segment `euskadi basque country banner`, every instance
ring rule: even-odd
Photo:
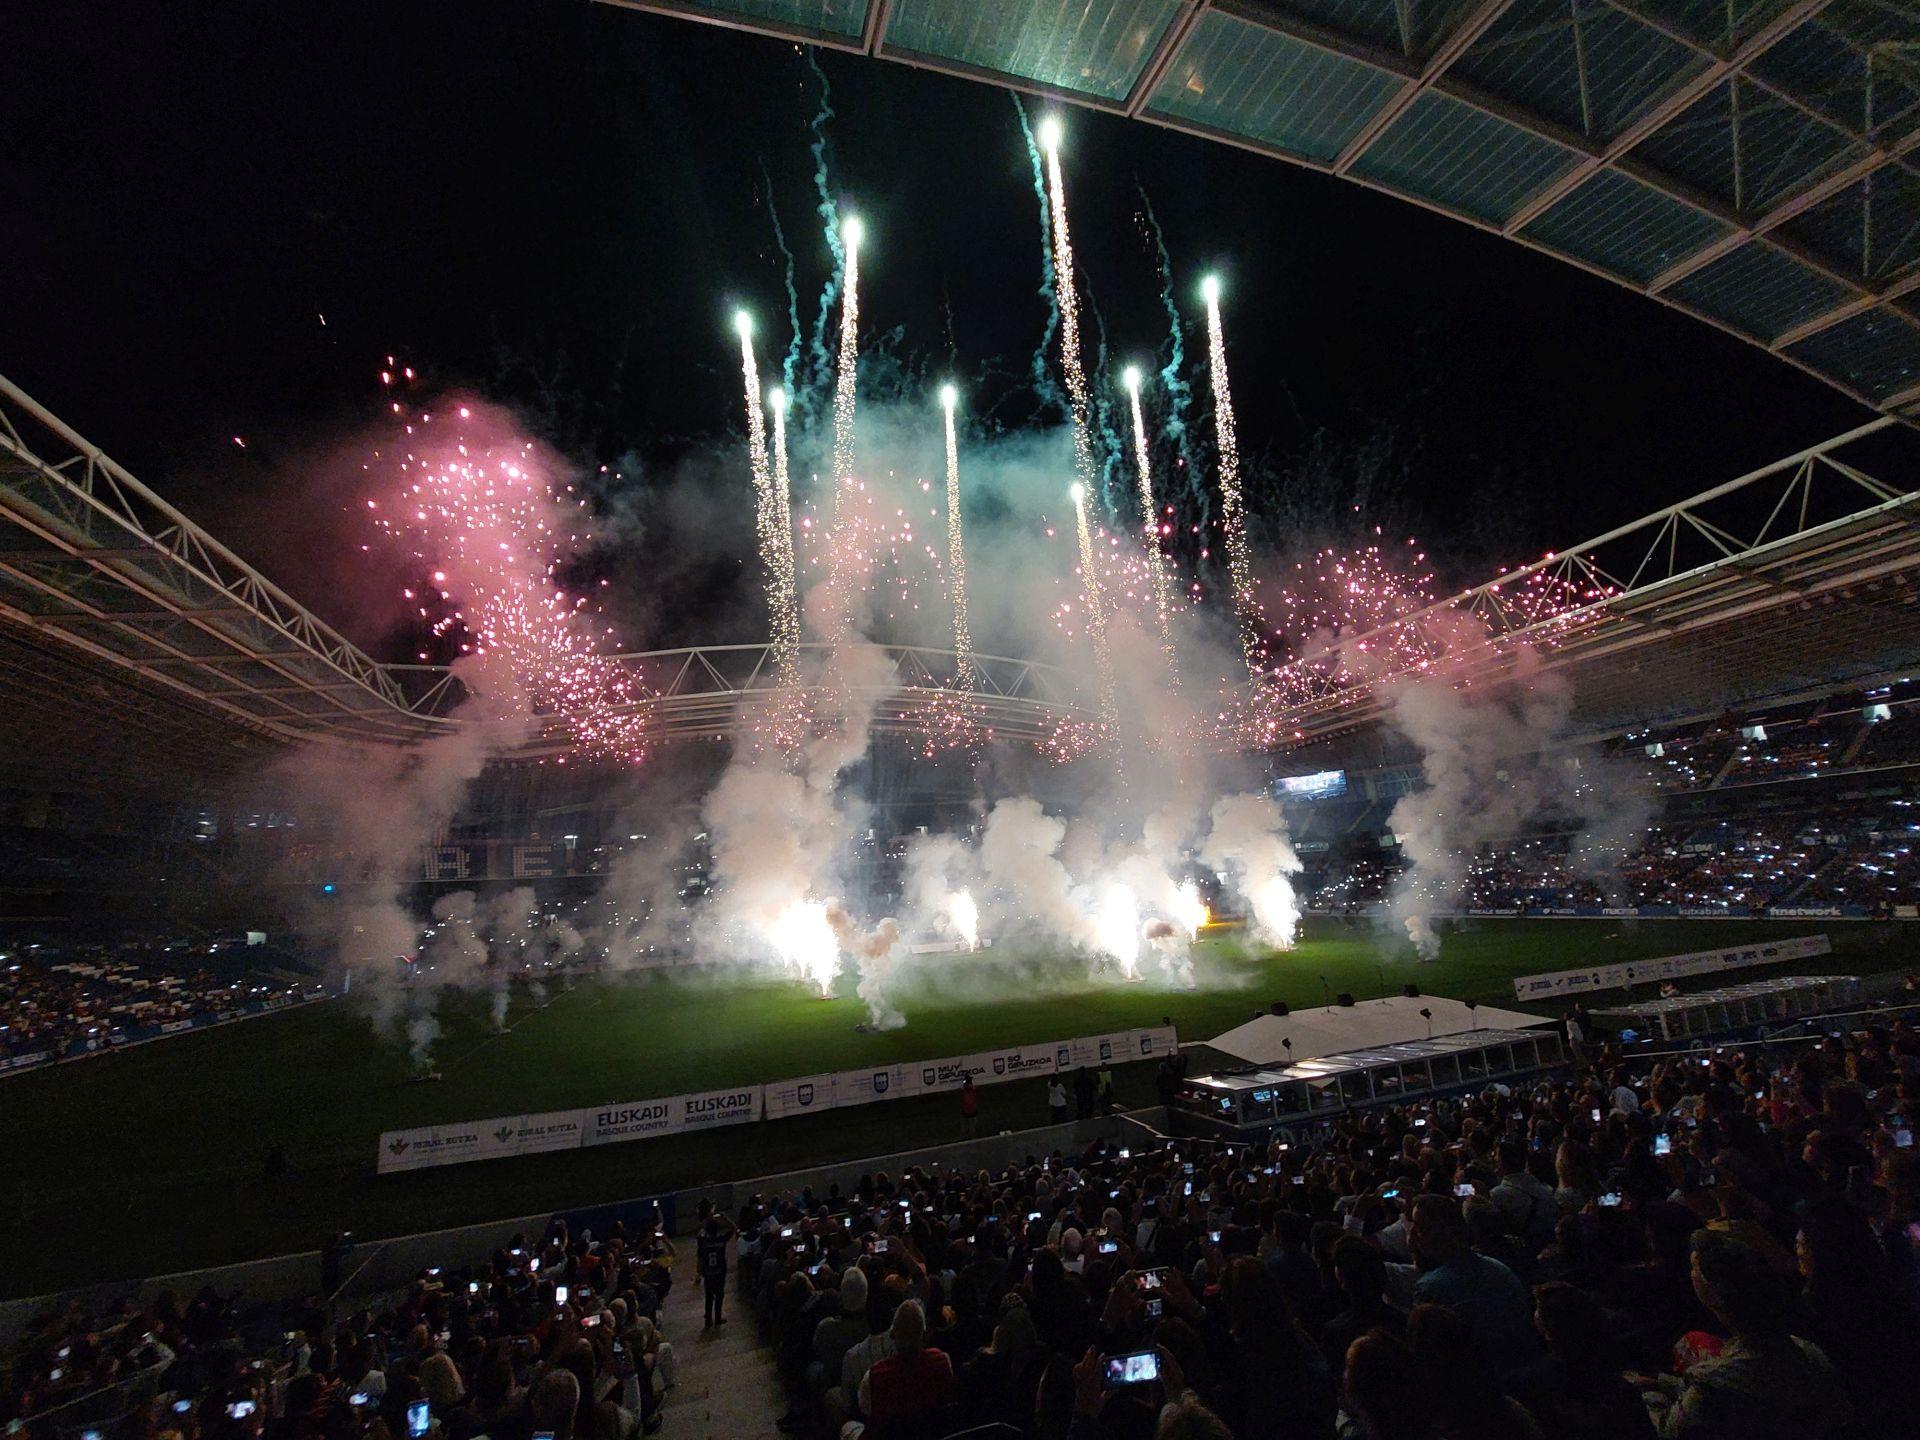
[[[1076,1069],[1162,1058],[1178,1046],[1174,1026],[1138,1029],[854,1071],[824,1073],[768,1083],[571,1110],[385,1132],[380,1138],[377,1171],[386,1174],[479,1160],[630,1141],[717,1128],[959,1088],[969,1074],[980,1086]]]
[[[1774,964],[1831,953],[1831,939],[1823,934],[1788,938],[1749,945],[1611,965],[1517,977],[1513,982],[1517,999],[1527,1001],[1624,987],[1634,983],[1654,982],[1757,965]]]

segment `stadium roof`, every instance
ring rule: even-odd
[[[1902,679],[1920,659],[1920,489],[1879,476],[1914,476],[1912,434],[1883,418],[1370,631],[1342,636],[1282,670],[1280,692],[1296,698],[1280,712],[1280,734],[1306,743],[1351,731],[1380,717],[1393,679],[1425,672],[1479,688],[1534,669],[1558,670],[1571,680],[1573,732],[1596,736],[1721,714],[1729,709]]]
[[[1071,101],[1241,147],[1387,192],[1545,252],[1682,310],[1764,348],[1878,410],[1920,419],[1920,4],[1913,0],[1101,0],[609,0],[605,2],[866,54]]]
[[[1520,1030],[1542,1023],[1535,1015],[1485,1006],[1473,1007],[1447,997],[1431,996],[1389,996],[1351,1006],[1332,1005],[1292,1011],[1288,1016],[1262,1015],[1202,1042],[1206,1047],[1243,1062],[1265,1065],[1282,1064],[1379,1046],[1479,1030]]]

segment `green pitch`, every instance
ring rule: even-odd
[[[1467,922],[1448,933],[1440,963],[1425,966],[1383,949],[1373,932],[1334,921],[1311,921],[1294,951],[1252,954],[1231,934],[1198,947],[1198,991],[1060,978],[1072,962],[1007,953],[924,957],[903,986],[904,1030],[856,1033],[865,1010],[852,995],[811,1000],[796,985],[685,974],[579,985],[540,1005],[516,992],[506,1034],[494,1034],[484,996],[448,996],[434,1053],[443,1081],[414,1085],[406,1049],[347,1003],[328,1002],[0,1082],[0,1295],[36,1294],[81,1283],[311,1249],[332,1229],[349,1228],[363,1239],[525,1214],[941,1142],[957,1125],[952,1097],[907,1100],[725,1132],[376,1178],[375,1141],[383,1129],[620,1101],[1152,1024],[1170,1016],[1188,1043],[1222,1032],[1278,999],[1295,1006],[1324,1004],[1323,985],[1364,998],[1411,981],[1434,993],[1511,1005],[1513,974],[1683,952],[1826,928],[1836,941],[1830,969],[1848,974],[1915,963],[1898,925],[1594,920]],[[982,1088],[983,1129],[1023,1128],[1046,1121],[1037,1081]],[[266,1150],[283,1145],[295,1172],[272,1183],[261,1178]],[[1122,1089],[1141,1101],[1151,1097],[1149,1067],[1134,1067]]]

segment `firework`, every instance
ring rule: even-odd
[[[812,900],[795,900],[782,912],[770,938],[779,957],[793,975],[812,984],[822,998],[830,998],[839,967],[839,944],[825,903]]]
[[[948,901],[948,917],[955,930],[970,951],[979,949],[979,907],[969,891],[962,890],[951,895]]]
[[[773,462],[771,480],[773,549],[765,556],[769,569],[769,601],[772,614],[775,668],[782,687],[795,685],[800,630],[797,593],[786,422],[787,402],[785,391],[777,385],[768,392],[767,403],[772,415]]]
[[[1116,687],[1108,641],[1104,600],[1099,568],[1096,563],[1093,537],[1086,513],[1087,490],[1084,484],[1077,482],[1069,490],[1076,512],[1076,524],[1087,620],[1086,629],[1093,648],[1098,685],[1101,720],[1109,735],[1116,735],[1118,730]]]
[[[1173,906],[1175,922],[1184,930],[1189,940],[1197,938],[1199,930],[1207,923],[1208,917],[1207,907],[1200,897],[1197,884],[1191,879],[1180,885],[1176,893]]]
[[[1217,278],[1209,275],[1203,283],[1203,296],[1207,307],[1211,382],[1214,394],[1220,488],[1222,496],[1222,519],[1235,610],[1243,652],[1250,677],[1258,678],[1262,670],[1259,614],[1253,587],[1251,549],[1246,524],[1235,421],[1231,398],[1219,305],[1220,287]]]
[[[1093,919],[1099,947],[1120,964],[1124,978],[1131,981],[1139,978],[1138,964],[1142,927],[1137,902],[1132,892],[1125,885],[1115,884],[1107,888]]]
[[[1090,429],[1090,398],[1082,356],[1074,262],[1064,192],[1064,182],[1059,153],[1063,127],[1056,116],[1046,116],[1039,126],[1039,138],[1048,163],[1050,210],[1053,223],[1053,257],[1059,308],[1062,361],[1073,419],[1076,472],[1082,485],[1090,489],[1095,482],[1096,472]]]
[[[836,520],[846,489],[854,485],[855,441],[855,396],[857,373],[858,307],[858,259],[865,228],[858,217],[849,217],[842,226],[843,252],[842,303],[834,401],[834,437],[832,464]]]
[[[475,421],[471,435],[434,423],[430,413],[406,421],[406,442],[397,455],[381,451],[374,458],[395,468],[396,500],[366,500],[373,520],[431,571],[431,590],[403,592],[435,634],[482,662],[489,701],[526,712],[545,723],[564,725],[584,750],[611,758],[638,760],[644,755],[644,709],[650,693],[615,657],[616,639],[585,595],[567,593],[558,579],[565,565],[592,541],[583,499],[572,484],[551,479],[545,459],[530,441],[488,434],[492,426]],[[473,420],[469,407],[458,407],[459,420]]]
[[[793,589],[790,523],[783,518],[782,496],[777,493],[774,467],[769,458],[765,417],[752,338],[752,318],[743,310],[734,317],[741,343],[743,376],[748,424],[749,455],[756,500],[756,535],[765,578],[770,628],[774,641],[776,670],[783,685],[792,684],[793,642],[797,642],[797,614]],[[781,472],[785,471],[784,395],[777,389],[772,393],[783,397],[776,407]]]
[[[1162,529],[1153,492],[1148,446],[1140,396],[1141,374],[1138,368],[1130,366],[1123,373],[1123,383],[1129,395],[1142,523],[1142,538],[1149,568],[1154,606],[1169,670],[1176,665],[1176,657],[1172,632],[1172,578],[1162,546]]]
[[[956,656],[956,688],[970,695],[976,688],[975,664],[967,612],[966,574],[955,415],[958,393],[953,384],[942,386],[940,396],[944,413],[946,452],[946,495],[948,519],[948,573],[954,613],[954,640]]]

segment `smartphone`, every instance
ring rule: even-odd
[[[1183,1166],[1183,1174],[1190,1175],[1194,1173],[1194,1164],[1191,1162],[1186,1162]]]
[[[233,1402],[227,1405],[225,1413],[230,1419],[244,1419],[254,1414],[257,1407],[255,1402],[250,1399]]]
[[[1107,1388],[1154,1382],[1160,1377],[1156,1351],[1147,1350],[1124,1355],[1104,1357],[1104,1382]]]
[[[555,1305],[564,1305],[568,1303],[570,1292],[569,1286],[564,1285],[555,1285]]]
[[[349,1396],[349,1405],[358,1408],[363,1408],[371,1403],[371,1397],[369,1393],[364,1391],[358,1391]]]
[[[1622,1198],[1619,1192],[1608,1192],[1598,1197],[1598,1204],[1603,1207],[1612,1208],[1620,1206],[1622,1202]]]
[[[186,1414],[191,1411],[193,1403],[191,1399],[180,1399],[173,1402],[172,1411],[176,1414]]]
[[[430,1412],[429,1403],[425,1401],[410,1403],[407,1408],[407,1427],[409,1436],[414,1440],[418,1440],[426,1434],[430,1424]]]
[[[1097,1247],[1097,1253],[1104,1255],[1117,1253],[1118,1247],[1117,1241],[1110,1239],[1105,1239],[1100,1241]]]
[[[431,1278],[437,1278],[442,1272],[442,1267],[438,1266],[431,1266],[426,1268],[426,1274]]]
[[[1164,1309],[1164,1298],[1156,1295],[1147,1299],[1145,1306],[1145,1312],[1148,1319],[1158,1319],[1162,1317]]]
[[[1043,1212],[1037,1211],[1028,1212],[1026,1219],[1030,1223],[1039,1220]]]
[[[612,1344],[612,1352],[615,1357],[622,1357],[626,1354],[624,1343],[620,1339],[616,1338]]]
[[[1428,1123],[1425,1117],[1417,1117],[1412,1121],[1414,1128],[1424,1128]]]
[[[535,1273],[539,1270],[541,1262],[537,1257],[529,1260],[529,1273]]]
[[[850,1230],[853,1222],[853,1217],[849,1214],[842,1217],[843,1228]]]
[[[1591,1119],[1593,1123],[1597,1124],[1601,1123],[1602,1117],[1602,1113],[1599,1107],[1593,1107],[1590,1111]]]
[[[1114,1189],[1109,1191],[1109,1199],[1114,1200],[1118,1199],[1121,1193],[1119,1189]]]
[[[871,1254],[886,1254],[889,1250],[889,1242],[887,1237],[876,1237],[871,1243]]]
[[[1118,1151],[1119,1158],[1124,1160],[1131,1158],[1131,1153],[1130,1148],[1124,1147]]]
[[[1389,1199],[1398,1199],[1400,1192],[1397,1187],[1395,1188],[1390,1188],[1381,1192],[1382,1198]]]
[[[897,1201],[899,1208],[906,1210],[911,1208],[911,1202],[910,1198],[902,1198]]]
[[[598,1326],[601,1318],[597,1312],[583,1317],[580,1323],[583,1328],[593,1328]]]
[[[1209,1243],[1216,1245],[1221,1244],[1222,1232],[1218,1230],[1213,1230],[1209,1232]]]
[[[1896,1148],[1911,1148],[1913,1144],[1913,1133],[1911,1129],[1902,1127],[1893,1130],[1893,1140]]]
[[[468,1285],[468,1291],[469,1295],[475,1295],[479,1294],[481,1287],[479,1281],[470,1281]]]
[[[1672,1140],[1670,1135],[1662,1133],[1655,1136],[1653,1140],[1653,1153],[1655,1157],[1669,1156],[1672,1151]]]
[[[1184,1182],[1183,1194],[1190,1197],[1193,1193],[1193,1185],[1190,1179]]]
[[[1453,1192],[1456,1198],[1470,1198],[1476,1193],[1472,1182],[1461,1182],[1454,1186]]]
[[[1156,1290],[1162,1287],[1162,1269],[1155,1267],[1139,1272],[1139,1281],[1141,1288],[1145,1290]]]
[[[1306,1182],[1306,1177],[1303,1175],[1294,1175],[1291,1182],[1296,1185],[1304,1185]]]

